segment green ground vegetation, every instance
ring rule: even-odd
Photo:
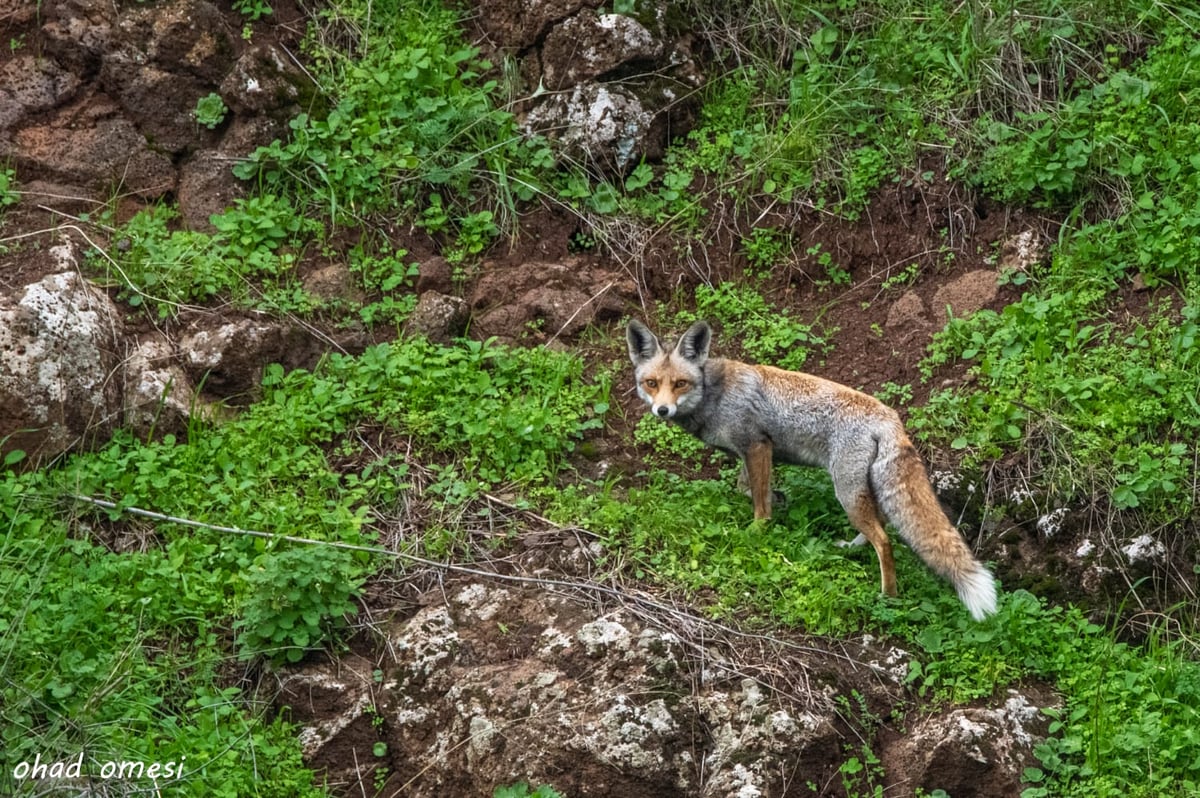
[[[747,209],[798,201],[853,220],[886,182],[921,178],[919,160],[995,199],[1037,207],[1067,220],[1047,262],[1031,273],[1005,275],[1026,291],[1013,306],[950,323],[929,349],[926,372],[965,363],[975,379],[908,410],[924,445],[959,451],[968,467],[1032,451],[1036,485],[1062,502],[1097,497],[1109,512],[1162,528],[1195,528],[1200,379],[1196,340],[1200,301],[1200,161],[1193,144],[1200,138],[1199,19],[1189,5],[1158,2],[749,2],[690,1],[686,8],[713,55],[697,127],[656,163],[641,163],[618,181],[557,160],[548,143],[520,135],[507,100],[523,92],[510,65],[488,63],[465,41],[461,12],[419,4],[337,1],[316,12],[303,49],[317,88],[288,135],[237,167],[253,192],[214,219],[215,233],[180,231],[169,206],[147,210],[116,228],[107,214],[90,219],[126,245],[94,251],[89,266],[137,311],[168,319],[184,305],[219,302],[327,320],[395,326],[412,310],[413,261],[385,232],[398,219],[428,231],[463,277],[492,242],[519,232],[521,211],[543,200],[575,209],[598,248],[622,231],[662,230],[693,246],[711,234],[713,198]],[[851,534],[824,475],[792,470],[780,475],[791,501],[770,524],[755,523],[727,468],[720,479],[683,479],[679,463],[718,469],[709,453],[647,419],[627,443],[646,455],[644,474],[597,483],[561,478],[566,459],[609,413],[610,368],[591,373],[573,356],[468,341],[445,347],[416,340],[375,347],[358,357],[331,356],[312,372],[267,369],[261,401],[224,423],[196,422],[184,437],[144,442],[121,431],[100,450],[18,475],[19,453],[7,457],[0,485],[0,791],[19,794],[31,786],[10,781],[19,762],[71,757],[182,763],[177,795],[319,795],[288,722],[228,684],[230,663],[294,661],[315,648],[337,649],[354,620],[355,599],[372,573],[399,566],[373,552],[383,518],[416,495],[431,507],[457,507],[500,485],[559,520],[597,533],[613,567],[685,596],[708,596],[708,612],[830,636],[868,633],[894,640],[913,654],[908,676],[915,695],[940,703],[983,699],[1030,678],[1052,683],[1065,699],[1027,777],[1026,796],[1183,796],[1200,792],[1200,681],[1194,608],[1165,613],[1137,645],[1078,609],[1007,588],[996,619],[972,624],[950,592],[904,550],[897,552],[902,599],[880,598],[873,555],[832,545]],[[826,331],[765,299],[759,282],[797,252],[790,232],[762,226],[738,234],[751,270],[744,281],[703,285],[694,301],[662,308],[664,322],[713,317],[756,359],[797,367],[829,352]],[[369,298],[359,306],[328,306],[303,292],[295,265],[310,255],[346,257]],[[452,521],[403,542],[410,554],[459,554]],[[1148,315],[1122,315],[1118,301],[1134,280],[1166,289]],[[365,428],[410,442],[406,456],[370,446]],[[16,194],[15,173],[0,169],[0,207]],[[814,251],[831,287],[850,275]],[[843,770],[851,793],[864,764],[858,751]],[[330,232],[350,228],[361,233],[345,252]],[[238,534],[231,528],[305,538],[304,543]],[[243,4],[248,20],[270,15],[265,3]],[[131,515],[137,507],[200,525]],[[220,109],[208,104],[196,116],[219,124]]]
[[[333,356],[315,372],[270,370],[262,400],[236,419],[216,426],[194,425],[185,440],[138,441],[122,433],[101,450],[52,468],[0,481],[0,520],[5,532],[0,552],[3,749],[1,779],[9,779],[20,762],[59,761],[85,751],[95,760],[184,761],[179,794],[296,796],[321,793],[302,766],[286,718],[267,719],[251,697],[221,683],[221,669],[238,660],[294,661],[313,649],[336,647],[356,609],[352,601],[368,574],[396,565],[367,551],[376,546],[379,521],[411,492],[406,458],[373,450],[363,429],[381,426],[412,438],[415,458],[433,473],[424,491],[451,505],[499,485],[528,490],[550,478],[584,431],[597,425],[606,408],[607,385],[583,379],[579,361],[539,350],[511,351],[474,342],[445,349],[417,340],[375,347],[356,359]],[[410,553],[451,553],[442,534],[404,542]],[[152,520],[122,513],[125,507],[144,508],[192,523]],[[237,529],[303,538],[305,543],[237,533]],[[108,510],[74,496],[111,501]],[[17,794],[19,783],[4,783],[5,794]]]

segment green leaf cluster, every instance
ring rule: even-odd
[[[481,77],[492,65],[479,59],[478,48],[463,46],[459,14],[447,10],[405,5],[374,8],[370,3],[346,2],[326,11],[326,25],[318,25],[306,46],[315,60],[329,107],[300,114],[290,122],[290,136],[261,148],[234,170],[241,178],[257,180],[266,191],[299,198],[306,206],[315,203],[337,224],[376,214],[394,215],[398,208],[411,219],[428,221],[435,232],[447,229],[448,247],[462,249],[462,257],[479,253],[500,229],[490,221],[494,206],[511,210],[515,202],[532,197],[539,184],[535,171],[553,164],[544,144],[520,136],[512,114],[497,107],[499,82]],[[315,31],[354,28],[360,39],[346,50],[328,47]],[[422,217],[434,203],[445,201],[445,212]]]
[[[801,370],[812,349],[822,350],[826,344],[824,336],[813,325],[803,322],[786,309],[774,306],[752,284],[725,281],[714,285],[702,284],[696,288],[694,308],[679,312],[674,323],[681,327],[700,318],[721,324],[721,334],[731,343],[736,341],[747,359],[793,370]]]
[[[348,551],[318,547],[312,549],[291,549],[260,558],[246,579],[247,595],[242,607],[242,615],[235,625],[240,631],[237,641],[244,659],[265,653],[278,661],[299,662],[313,645],[332,636],[332,632],[344,625],[344,616],[358,612],[352,599],[363,583],[363,572]]]
[[[179,212],[164,205],[139,212],[119,230],[123,238],[113,254],[102,259],[93,251],[91,259],[97,270],[104,270],[121,287],[121,297],[134,307],[153,307],[162,319],[173,313],[181,305],[208,301],[220,296],[247,307],[261,304],[265,293],[281,290],[296,283],[294,271],[299,253],[321,228],[317,222],[295,213],[295,209],[274,194],[238,199],[231,208],[211,218],[216,233],[172,229]]]
[[[968,320],[951,324],[935,344],[930,364],[961,358],[969,361],[980,382],[971,389],[935,390],[926,406],[914,412],[912,428],[965,450],[975,462],[1036,440],[1047,453],[1049,472],[1043,476],[1065,496],[1093,487],[1094,478],[1106,479],[1116,508],[1140,507],[1172,517],[1187,517],[1194,507],[1195,495],[1189,490],[1195,465],[1189,454],[1200,431],[1200,372],[1195,345],[1200,329],[1200,299],[1192,288],[1180,309],[1164,304],[1146,321],[1081,323],[1092,307],[1085,289],[1031,292],[999,313],[983,312]]]

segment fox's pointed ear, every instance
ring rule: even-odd
[[[634,364],[638,365],[657,356],[661,351],[661,346],[657,337],[640,321],[632,319],[627,328],[627,342],[631,359]]]
[[[711,328],[706,321],[698,321],[691,326],[681,337],[675,348],[675,352],[685,359],[698,366],[703,364],[707,359],[713,334]]]

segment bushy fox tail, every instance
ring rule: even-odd
[[[920,456],[905,436],[897,440],[879,440],[876,458],[871,467],[871,480],[878,504],[904,540],[933,571],[949,581],[972,616],[977,621],[995,613],[997,600],[994,577],[974,556],[964,539],[943,512],[930,483]]]

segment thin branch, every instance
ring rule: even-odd
[[[71,499],[100,508],[143,518],[224,533],[255,537],[304,545],[313,545],[372,554],[410,562],[432,569],[495,580],[582,592],[614,599],[624,604],[632,603],[646,610],[662,614],[693,627],[699,626],[706,630],[705,637],[712,637],[715,632],[747,640],[773,644],[796,651],[836,657],[851,662],[856,662],[851,656],[783,640],[765,634],[745,631],[701,616],[679,607],[639,594],[600,584],[592,580],[572,580],[508,574],[430,559],[416,555],[375,546],[334,541],[325,541],[284,534],[243,529],[238,527],[212,524],[135,507],[124,507],[115,502],[84,495],[70,494]]]

